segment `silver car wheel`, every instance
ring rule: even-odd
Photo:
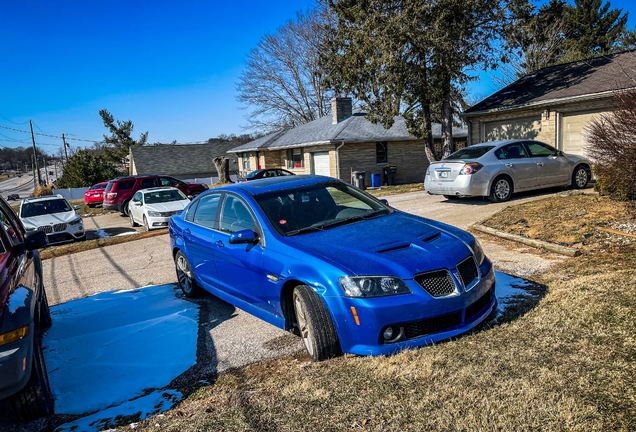
[[[575,177],[575,182],[577,187],[579,188],[583,188],[588,185],[587,184],[589,180],[587,170],[583,168],[579,168],[576,172]]]
[[[303,302],[301,302],[299,297],[296,296],[294,300],[295,300],[295,309],[297,322],[300,333],[303,341],[310,357],[313,357],[314,353],[313,337],[312,336],[310,327],[307,320],[306,313]]]
[[[495,186],[495,194],[498,199],[502,201],[503,201],[507,200],[510,195],[510,185],[508,181],[504,179],[499,179],[501,180],[498,180]]]
[[[179,284],[185,293],[188,294],[192,293],[192,288],[193,284],[192,277],[192,273],[189,264],[184,256],[180,254],[177,258],[177,272],[178,280]]]

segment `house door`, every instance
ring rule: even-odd
[[[329,154],[329,152],[317,152],[312,154],[313,158],[313,173],[317,175],[331,176]]]

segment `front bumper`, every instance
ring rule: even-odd
[[[27,336],[10,344],[0,347],[0,387],[0,400],[8,397],[20,391],[27,383],[29,379],[31,371],[33,352],[33,338],[34,326],[31,322]]]
[[[147,218],[148,228],[152,230],[152,229],[156,229],[167,228],[169,224],[170,217],[153,217],[147,216]]]
[[[494,268],[487,258],[481,266],[481,279],[467,292],[460,288],[460,295],[441,298],[434,298],[429,295],[414,281],[405,281],[411,290],[412,294],[367,299],[340,297],[340,302],[333,296],[331,306],[341,345],[344,352],[362,355],[387,355],[396,353],[405,349],[419,347],[450,338],[466,332],[483,322],[496,307]],[[390,326],[394,331],[394,342],[384,340],[383,333]]]
[[[435,179],[430,175],[425,176],[424,188],[429,194],[442,195],[447,195],[460,197],[465,196],[489,196],[489,177],[486,175],[482,175],[481,171],[471,175],[458,175],[454,180],[445,180]]]

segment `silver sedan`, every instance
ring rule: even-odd
[[[430,194],[442,195],[448,198],[471,196],[483,196],[494,202],[507,201],[514,192],[561,186],[570,186],[581,189],[586,187],[591,177],[590,162],[579,156],[566,154],[545,143],[531,140],[508,140],[484,143],[467,147],[452,154],[443,160],[431,163],[427,170],[424,183],[425,190]]]

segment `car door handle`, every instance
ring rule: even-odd
[[[185,234],[190,235],[191,233],[190,229],[189,228],[185,228],[183,231]]]
[[[543,162],[537,162],[537,166],[544,166]]]
[[[219,240],[218,240],[214,242],[215,245],[222,248],[223,246],[224,248],[224,245],[223,241]]]
[[[514,166],[513,165],[512,163],[505,163],[505,166],[510,168]]]

